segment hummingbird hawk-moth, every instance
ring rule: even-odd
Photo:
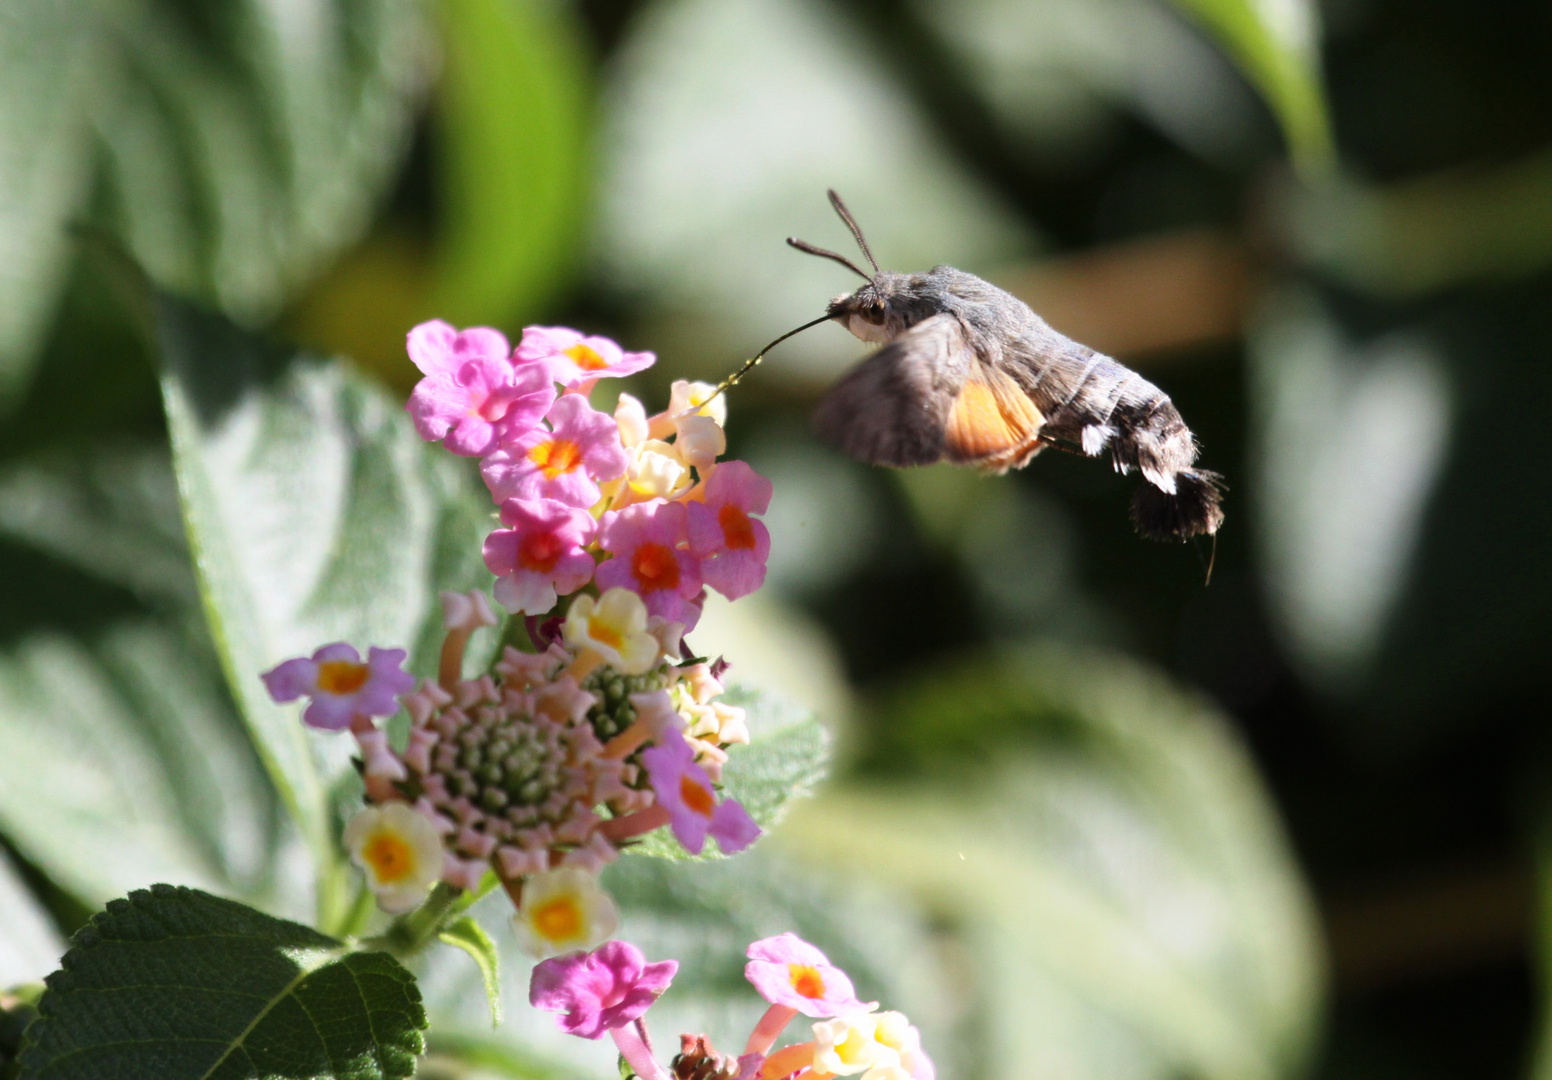
[[[837,261],[865,279],[865,285],[830,302],[826,314],[791,333],[834,319],[860,339],[882,347],[852,368],[821,400],[812,419],[817,434],[849,455],[871,464],[904,467],[947,461],[999,474],[1025,465],[1046,446],[1055,445],[1095,458],[1108,450],[1113,466],[1124,474],[1136,468],[1145,480],[1134,496],[1130,515],[1139,533],[1152,539],[1182,539],[1216,532],[1223,520],[1220,475],[1197,467],[1198,445],[1168,395],[1129,368],[1057,332],[1020,300],[980,278],[942,264],[925,273],[882,272],[853,217],[834,190],[828,196],[874,270],[870,275],[844,256],[791,237],[787,242],[800,250]],[[723,385],[735,383],[769,349],[769,345]]]

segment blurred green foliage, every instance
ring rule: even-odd
[[[754,1015],[736,961],[751,936],[796,928],[921,1025],[945,1077],[1493,1077],[1518,1075],[1546,1025],[1532,1007],[1530,919],[1548,921],[1539,788],[1547,763],[1542,653],[1552,607],[1545,410],[1551,394],[1546,158],[1552,143],[1552,27],[1539,9],[1433,0],[974,0],[504,0],[98,5],[18,1],[0,15],[0,619],[0,985],[41,976],[88,909],[158,879],[199,886],[293,919],[338,918],[345,874],[332,840],[344,762],[258,696],[257,669],[334,636],[409,646],[427,664],[435,588],[487,581],[476,552],[486,513],[473,476],[415,444],[396,402],[414,377],[401,343],[414,322],[575,322],[663,356],[631,389],[657,406],[678,374],[717,375],[851,283],[843,269],[784,249],[786,234],[843,247],[822,189],[842,189],[889,268],[948,262],[1004,280],[1083,250],[1185,227],[1218,229],[1246,253],[1244,347],[1207,344],[1137,361],[1176,401],[1232,489],[1212,587],[1201,585],[1208,552],[1141,544],[1125,528],[1123,485],[1095,463],[1057,457],[996,481],[941,467],[893,477],[837,457],[805,434],[803,411],[860,346],[832,327],[793,340],[731,397],[733,450],[776,479],[771,585],[737,612],[710,612],[697,643],[828,713],[844,758],[833,785],[779,828],[781,851],[691,864],[629,859],[611,871],[632,941],[686,963],[662,1016],[725,1041]],[[611,1076],[611,1054],[561,1037],[527,1009],[498,895],[475,911],[500,952],[506,1022],[491,1032],[481,968],[449,948],[418,970],[434,1023],[426,1076]],[[1533,916],[1395,917],[1423,886],[1488,864],[1540,893]],[[818,731],[798,712],[772,722],[801,752],[759,763],[753,782],[806,788]],[[119,246],[178,299],[154,302],[98,256]],[[1344,924],[1399,943],[1358,978]],[[1395,900],[1363,924],[1365,889]],[[308,862],[335,867],[312,897]],[[1328,963],[1310,893],[1331,929]]]

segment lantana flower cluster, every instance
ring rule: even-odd
[[[878,1011],[878,1004],[858,1001],[850,978],[815,947],[789,932],[751,943],[744,975],[769,1005],[738,1056],[719,1054],[704,1035],[680,1035],[680,1051],[666,1068],[654,1058],[644,1014],[671,983],[679,965],[673,959],[649,964],[638,948],[624,941],[612,941],[595,950],[546,960],[535,966],[530,983],[530,1003],[555,1014],[561,1032],[596,1040],[608,1032],[630,1070],[641,1080],[825,1080],[840,1076],[856,1076],[861,1080],[935,1080],[934,1066],[922,1048],[919,1033],[900,1012]],[[773,1050],[775,1042],[799,1012],[813,1020],[811,1039]]]
[[[473,632],[500,622],[484,592],[443,594],[445,637],[437,678],[418,682],[402,670],[405,650],[371,647],[365,661],[351,644],[337,643],[280,664],[262,677],[275,701],[310,699],[302,718],[313,727],[350,731],[358,744],[367,805],[347,825],[343,841],[385,911],[406,912],[422,904],[437,884],[474,891],[493,873],[516,902],[515,930],[527,951],[542,957],[591,947],[613,934],[618,914],[596,877],[633,840],[666,824],[688,852],[701,853],[709,837],[729,855],[749,846],[761,831],[741,805],[718,790],[730,746],[749,741],[743,710],[720,701],[722,664],[696,658],[683,639],[700,618],[708,586],[735,600],[762,585],[771,538],[762,522],[772,485],[742,461],[724,461],[726,404],[707,383],[674,382],[668,408],[650,417],[639,400],[621,393],[613,415],[592,408],[588,395],[600,379],[639,372],[655,358],[563,327],[528,327],[515,351],[494,329],[457,329],[437,320],[410,331],[408,353],[424,375],[406,405],[418,433],[458,455],[477,457],[502,523],[483,542],[496,602],[521,621],[532,652],[507,645],[488,674],[463,678],[464,651]],[[377,722],[404,709],[411,720],[408,740],[397,748]]]

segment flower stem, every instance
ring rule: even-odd
[[[604,822],[596,830],[610,841],[618,841],[644,834],[669,823],[670,814],[666,806],[657,804],[643,810]]]
[[[767,1058],[759,1073],[760,1080],[779,1080],[813,1063],[817,1044],[811,1041],[786,1047]]]
[[[772,1004],[751,1033],[745,1049],[745,1054],[766,1054],[782,1031],[797,1013],[795,1008],[778,1004]]]
[[[656,1061],[639,1035],[630,1024],[611,1029],[610,1033],[621,1055],[642,1080],[670,1080],[668,1074]]]
[[[365,943],[383,948],[400,958],[415,954],[425,947],[443,927],[455,910],[464,891],[439,882],[433,889],[427,900],[417,909],[397,919],[386,933]]]
[[[624,759],[653,736],[651,726],[645,719],[638,719],[621,732],[606,742],[599,756],[605,759]]]
[[[356,938],[365,928],[376,906],[375,897],[363,878],[358,886],[354,900],[346,913],[339,935],[346,938]]]
[[[438,682],[445,690],[450,690],[462,679],[462,665],[465,648],[473,631],[455,628],[448,631],[441,650],[438,671]]]

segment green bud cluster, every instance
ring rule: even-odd
[[[526,717],[510,715],[497,707],[477,707],[451,738],[444,738],[433,751],[436,772],[442,775],[449,795],[466,798],[488,814],[504,816],[519,826],[529,824],[538,817],[526,808],[538,808],[564,784],[563,771],[569,755],[561,725]]]
[[[636,711],[628,698],[632,694],[667,688],[675,680],[675,673],[672,665],[665,663],[640,675],[625,675],[610,667],[601,667],[586,678],[581,687],[596,695],[599,701],[588,711],[587,718],[599,740],[605,742],[624,731],[637,719]]]

